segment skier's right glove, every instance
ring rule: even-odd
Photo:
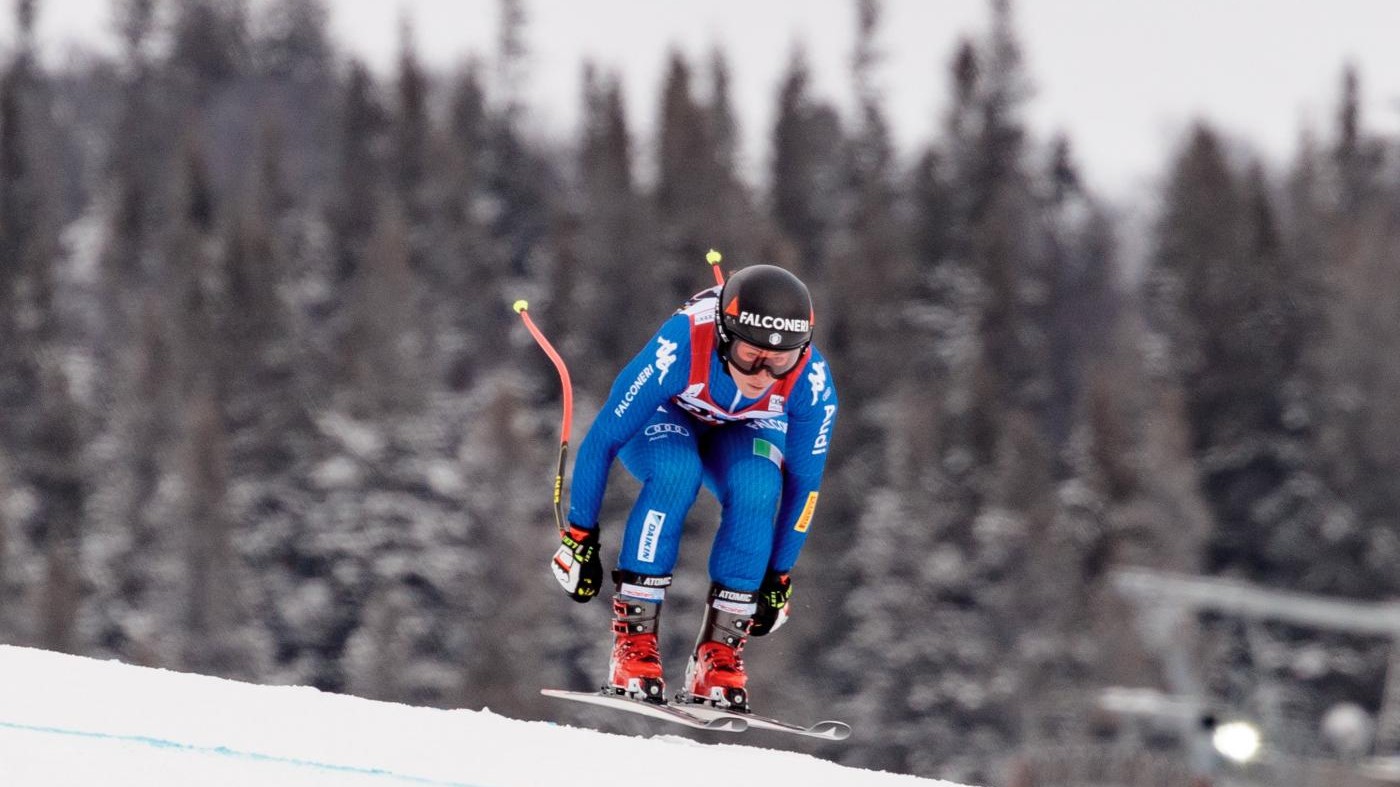
[[[571,523],[561,532],[561,544],[552,559],[551,566],[556,578],[569,596],[578,603],[585,603],[593,599],[599,592],[603,574],[599,543],[599,528],[585,529]]]
[[[790,601],[793,589],[790,575],[785,572],[781,573],[769,569],[758,592],[757,608],[749,632],[753,636],[763,636],[774,631],[786,622],[790,614]]]

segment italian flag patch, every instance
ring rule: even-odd
[[[753,450],[755,455],[766,457],[773,461],[777,466],[782,467],[783,459],[783,455],[780,449],[772,443],[766,440],[755,438]]]

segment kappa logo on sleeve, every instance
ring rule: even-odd
[[[812,404],[816,406],[823,391],[827,390],[828,375],[825,360],[812,364],[812,371],[808,376],[808,380],[811,386],[812,396]]]
[[[655,363],[656,368],[660,371],[658,382],[663,382],[671,366],[676,360],[675,352],[678,348],[678,343],[667,340],[663,337],[659,337]]]

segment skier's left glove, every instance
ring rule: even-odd
[[[790,614],[790,601],[793,591],[791,576],[785,572],[777,572],[769,569],[758,592],[757,608],[749,633],[753,636],[764,636],[777,629],[786,622]]]
[[[599,543],[599,528],[585,529],[571,523],[561,533],[561,544],[552,559],[551,566],[556,578],[570,598],[579,603],[585,603],[593,599],[599,592],[603,574]]]

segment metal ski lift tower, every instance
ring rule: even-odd
[[[1242,618],[1252,624],[1273,621],[1316,629],[1376,636],[1390,641],[1390,653],[1373,753],[1393,753],[1400,742],[1400,602],[1363,602],[1269,589],[1239,581],[1169,573],[1140,569],[1122,569],[1113,574],[1114,588],[1137,607],[1140,627],[1148,644],[1159,650],[1170,689],[1179,696],[1204,708],[1203,688],[1191,664],[1189,649],[1190,639],[1183,627],[1193,623],[1197,613],[1210,612]],[[1203,736],[1198,733],[1191,735],[1193,760],[1198,767],[1203,766],[1211,755]]]

